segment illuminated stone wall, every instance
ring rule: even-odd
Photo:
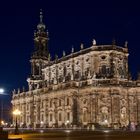
[[[78,52],[74,52],[74,48],[73,47],[71,53],[67,55],[63,51],[63,56],[59,59],[56,55],[54,60],[51,59],[51,56],[48,51],[48,43],[49,39],[48,32],[45,31],[46,27],[42,21],[42,12],[40,18],[41,18],[40,22],[37,27],[37,31],[34,35],[35,49],[31,57],[31,76],[27,80],[29,88],[28,91],[15,91],[14,89],[12,100],[13,110],[18,108],[21,112],[21,114],[18,118],[18,122],[21,127],[68,127],[73,127],[77,126],[82,127],[89,127],[93,124],[99,124],[102,126],[106,126],[108,127],[116,125],[121,126],[127,126],[130,122],[139,123],[140,119],[140,77],[136,81],[132,80],[128,70],[128,54],[127,41],[123,47],[117,46],[114,42],[110,45],[97,45],[95,40],[93,40],[92,45],[86,49],[82,43]],[[13,122],[15,125],[15,117],[13,117]]]

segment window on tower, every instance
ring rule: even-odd
[[[39,66],[35,66],[34,71],[34,75],[39,75]]]

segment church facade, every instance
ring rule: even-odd
[[[63,51],[63,55],[60,59],[56,56],[54,60],[51,60],[51,56],[48,50],[48,43],[49,39],[48,32],[46,32],[46,27],[42,20],[43,17],[41,12],[40,17],[40,22],[37,26],[37,30],[34,34],[34,43],[35,49],[31,57],[30,64],[31,62],[31,76],[27,79],[29,90],[27,91],[21,90],[13,91],[12,101],[13,110],[18,109],[21,111],[21,115],[17,117],[18,124],[22,127],[31,127],[35,128],[40,127],[71,127],[75,126],[80,127],[89,127],[93,124],[98,124],[102,126],[112,127],[113,126],[126,126],[132,122],[138,124],[140,120],[140,80],[132,80],[128,70],[128,55],[127,41],[123,47],[117,46],[114,41],[111,45],[97,45],[94,39],[91,46],[85,49],[82,43],[80,47],[80,51],[74,53],[74,48],[72,48],[71,54],[67,55]],[[13,115],[13,125],[16,121],[16,119]]]

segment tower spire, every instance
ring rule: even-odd
[[[43,14],[42,9],[40,9],[40,14],[39,12],[40,16],[40,19],[38,20],[40,20],[38,25],[37,26],[37,31],[34,32],[34,39],[35,51],[34,51],[32,56],[37,58],[44,57],[46,59],[48,59],[48,53],[49,55],[48,47],[48,43],[49,39],[48,34],[48,30],[47,33],[45,29],[46,29],[45,23],[44,25],[43,20]]]
[[[38,25],[37,24],[37,29],[40,31],[44,31],[46,28],[45,24],[43,22],[43,13],[41,8],[40,10],[40,21]]]
[[[43,21],[43,14],[41,9],[40,8],[39,18],[39,22],[37,26],[37,29],[34,33],[34,43],[35,49],[32,54],[30,62],[31,62],[31,76],[28,80],[28,85],[30,90],[33,89],[40,88],[42,85],[43,87],[42,82],[43,76],[42,69],[45,68],[46,64],[50,63],[51,59],[50,61],[50,56],[48,48],[48,43],[49,39],[48,35],[48,31],[46,31],[46,27]]]
[[[43,23],[43,13],[41,8],[40,11],[40,23]]]

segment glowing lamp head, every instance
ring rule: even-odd
[[[20,111],[17,109],[13,111],[13,115],[20,115],[21,113],[21,111]]]
[[[104,120],[105,123],[108,123],[108,120]]]
[[[1,124],[4,125],[4,121],[1,121]]]
[[[4,89],[2,88],[0,88],[0,94],[4,93]]]

